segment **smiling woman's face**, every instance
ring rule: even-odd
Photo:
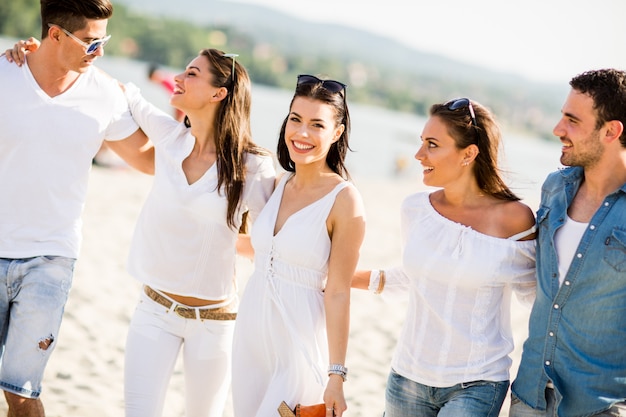
[[[453,137],[449,135],[447,127],[438,116],[432,116],[427,121],[424,127],[421,137],[422,143],[415,157],[422,165],[424,169],[423,174],[423,180],[425,185],[438,187],[444,187],[451,182],[459,178],[463,171],[463,160],[465,156],[464,150],[457,148],[456,142]]]
[[[288,147],[290,156],[296,165],[311,163],[317,161],[325,161],[331,145],[337,141],[344,129],[343,125],[336,126],[335,121],[336,117],[335,110],[332,106],[321,101],[303,97],[296,97],[293,101],[285,128],[285,140]]]

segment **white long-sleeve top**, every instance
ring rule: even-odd
[[[250,220],[254,221],[273,191],[275,172],[272,156],[246,155],[246,179],[242,199],[236,217],[236,229],[228,227],[226,218],[227,202],[225,191],[217,192],[217,169],[215,163],[199,180],[189,185],[181,164],[192,150],[195,142],[190,130],[167,114],[146,101],[134,85],[126,85],[126,93],[133,117],[155,145],[155,173],[153,186],[139,216],[131,245],[128,262],[128,271],[138,280],[154,288],[175,294],[213,300],[225,299],[235,294],[236,240],[243,212],[249,211]]]
[[[480,380],[501,381],[508,380],[511,361],[509,355],[514,346],[510,316],[512,290],[516,292],[518,300],[531,305],[535,295],[535,240],[522,241],[492,237],[450,220],[439,214],[430,203],[428,191],[408,196],[402,204],[403,266],[385,270],[386,281],[382,295],[386,297],[408,293],[407,317],[402,328],[392,360],[393,370],[408,379],[433,387],[448,387],[459,383]],[[379,273],[372,271],[369,290],[378,289]]]

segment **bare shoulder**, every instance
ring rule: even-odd
[[[348,182],[347,186],[344,187],[337,195],[335,203],[335,207],[343,211],[344,209],[348,213],[352,212],[355,213],[364,211],[362,198],[360,193],[356,187],[352,183]]]
[[[366,218],[364,206],[360,192],[357,189],[352,183],[348,183],[336,196],[333,206],[327,220],[327,224],[329,235],[334,242],[342,241],[351,246],[359,242],[357,248],[363,240],[365,230]]]
[[[531,208],[527,205],[519,201],[510,201],[503,203],[500,207],[499,217],[505,233],[505,235],[512,236],[530,229],[535,225],[535,217]]]

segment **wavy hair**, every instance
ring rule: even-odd
[[[472,122],[468,107],[450,110],[446,103],[432,105],[430,109],[430,115],[438,117],[446,126],[448,132],[455,142],[457,149],[464,149],[473,144],[478,146],[479,152],[472,167],[479,187],[484,193],[501,200],[516,201],[521,199],[512,192],[501,177],[498,165],[498,155],[502,141],[501,132],[493,114],[486,108],[475,101],[471,101],[475,113],[476,127]]]
[[[224,87],[228,90],[228,94],[220,103],[214,124],[218,179],[217,189],[220,193],[224,190],[228,201],[227,212],[227,224],[231,227],[235,228],[235,219],[242,195],[246,177],[246,154],[270,155],[268,151],[252,141],[250,122],[251,98],[251,84],[249,76],[245,68],[236,61],[234,74],[232,73],[233,63],[233,58],[224,56],[224,52],[216,49],[203,49],[198,54],[208,59],[214,87]],[[184,122],[188,128],[192,125],[186,116]]]

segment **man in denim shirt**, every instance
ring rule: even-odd
[[[510,412],[510,417],[533,416],[626,416],[626,130],[626,72],[610,69],[584,72],[570,80],[571,90],[562,109],[562,118],[553,130],[563,144],[560,162],[568,168],[550,174],[543,185],[540,208],[537,213],[538,232],[537,249],[537,297],[530,317],[529,336],[524,345],[522,358],[517,377],[513,383]]]

